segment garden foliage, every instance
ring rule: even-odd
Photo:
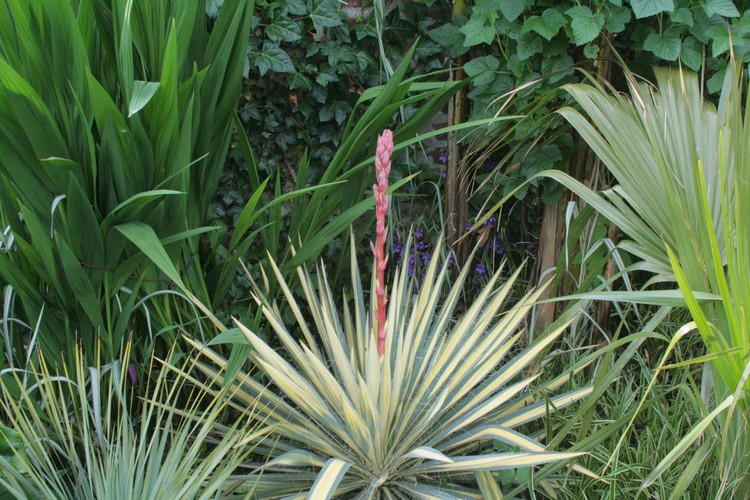
[[[377,307],[374,283],[367,299],[364,293],[355,251],[351,249],[352,297],[339,305],[322,266],[314,276],[303,267],[296,272],[306,300],[299,304],[278,267],[271,264],[295,319],[290,325],[280,317],[277,305],[268,301],[258,287],[254,295],[283,350],[278,352],[240,322],[212,341],[253,345],[248,359],[273,385],[269,387],[249,374],[230,375],[227,361],[204,344],[188,339],[200,360],[197,365],[213,381],[224,375],[233,395],[230,405],[238,410],[254,405],[259,417],[273,432],[254,449],[260,462],[247,479],[258,482],[254,493],[263,498],[361,496],[368,498],[425,497],[477,498],[498,497],[501,489],[491,472],[557,461],[568,461],[580,456],[580,452],[557,452],[519,431],[520,426],[567,407],[592,392],[590,386],[562,392],[571,378],[567,375],[543,381],[525,370],[568,328],[566,322],[532,345],[519,350],[523,321],[540,292],[531,292],[512,305],[507,303],[518,272],[499,286],[501,271],[497,272],[464,314],[456,314],[462,284],[469,274],[467,266],[450,289],[446,290],[447,269],[435,254],[421,286],[408,275],[407,265],[397,270],[390,286],[384,357],[380,358],[372,313]],[[296,340],[296,331],[302,331],[304,341]],[[582,473],[592,473],[574,465]]]
[[[154,310],[145,324],[132,325],[133,314],[149,293],[166,290],[183,278],[190,288],[208,300],[222,302],[211,269],[218,257],[202,235],[216,231],[210,208],[230,142],[237,96],[241,87],[246,38],[253,4],[244,0],[228,1],[210,30],[201,3],[113,0],[108,2],[55,0],[47,2],[16,1],[0,6],[0,204],[2,225],[9,227],[0,257],[0,275],[8,296],[15,295],[14,317],[30,323],[41,316],[40,346],[49,354],[65,351],[79,338],[90,353],[101,337],[108,357],[113,357],[133,329],[147,330],[156,319],[168,319]],[[181,276],[164,276],[140,250],[152,250],[159,260],[177,262]]]

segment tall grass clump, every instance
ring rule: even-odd
[[[108,498],[179,499],[210,498],[231,492],[236,485],[231,476],[251,450],[241,443],[247,436],[239,427],[250,430],[252,405],[233,416],[235,423],[228,427],[221,426],[227,411],[225,399],[203,390],[200,384],[188,383],[195,370],[189,362],[167,363],[155,360],[150,368],[151,378],[139,384],[134,371],[127,361],[128,347],[121,362],[87,364],[80,349],[76,349],[75,363],[62,373],[54,371],[42,356],[34,356],[27,369],[6,369],[0,376],[0,407],[4,414],[4,424],[0,426],[0,484],[6,493],[16,498],[59,498],[96,499]],[[176,384],[171,375],[175,371],[183,375]]]
[[[212,245],[209,236],[217,233],[210,207],[231,140],[234,112],[240,92],[253,0],[226,0],[217,19],[209,26],[204,3],[169,0],[43,1],[21,0],[0,5],[0,225],[8,228],[0,257],[0,281],[15,293],[15,315],[30,324],[45,309],[39,341],[50,362],[79,338],[87,352],[94,352],[101,337],[105,356],[113,360],[132,327],[131,320],[146,296],[172,288],[181,278],[206,301],[222,299],[212,295]],[[168,327],[172,317],[165,294],[152,299],[149,323],[160,320]],[[145,249],[154,253],[160,262],[175,262],[182,271],[181,276],[166,276],[142,253]]]
[[[728,67],[718,106],[704,99],[701,82],[697,74],[681,70],[656,69],[657,86],[642,83],[628,73],[630,95],[617,94],[595,84],[565,86],[583,112],[568,107],[560,111],[601,159],[618,183],[600,196],[563,173],[546,173],[572,189],[628,236],[619,246],[640,259],[632,268],[653,273],[644,290],[608,297],[662,305],[684,305],[690,311],[693,322],[678,330],[677,338],[693,328],[699,331],[708,352],[704,385],[714,390],[709,413],[664,460],[644,483],[646,487],[714,422],[719,424],[720,477],[724,493],[750,491],[750,383],[750,314],[750,287],[747,277],[750,272],[750,174],[746,168],[750,158],[750,124],[741,63],[734,62]],[[679,286],[679,290],[647,290],[658,281]]]

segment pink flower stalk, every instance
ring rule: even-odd
[[[375,291],[376,295],[376,304],[375,323],[379,356],[383,356],[385,350],[386,328],[386,309],[387,301],[385,287],[385,270],[387,265],[388,257],[385,253],[385,246],[387,233],[386,218],[389,206],[390,198],[387,194],[388,180],[391,164],[390,160],[393,150],[393,136],[391,131],[386,129],[379,137],[377,142],[375,164],[376,182],[373,186],[376,208],[376,242],[371,248],[375,259],[376,277]]]

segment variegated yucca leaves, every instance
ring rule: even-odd
[[[679,69],[656,69],[657,86],[641,83],[629,72],[630,95],[617,94],[595,84],[565,86],[583,111],[566,108],[560,112],[577,130],[616,179],[617,185],[600,195],[558,171],[543,174],[560,180],[624,232],[628,239],[617,245],[640,259],[631,269],[642,269],[654,274],[649,284],[660,281],[677,285],[673,290],[618,292],[588,295],[604,299],[688,307],[694,321],[677,331],[676,338],[697,328],[709,353],[702,361],[711,363],[715,376],[704,381],[707,386],[714,385],[715,408],[655,470],[643,486],[651,484],[688,446],[699,438],[714,419],[720,422],[721,435],[714,434],[715,449],[720,450],[722,483],[727,492],[750,490],[750,323],[750,281],[750,114],[745,95],[746,74],[741,63],[734,61],[728,65],[718,105],[705,100],[699,75]],[[711,440],[697,452],[705,456],[711,452]]]
[[[355,255],[352,251],[352,297],[338,304],[322,266],[314,276],[304,268],[298,268],[298,280],[306,300],[299,304],[276,266],[272,267],[296,322],[288,326],[258,288],[255,297],[283,350],[276,350],[241,323],[217,337],[214,342],[250,343],[253,349],[248,358],[271,384],[243,372],[231,379],[232,405],[241,410],[251,404],[273,433],[255,449],[254,455],[262,460],[246,479],[258,480],[255,491],[259,498],[453,498],[498,498],[501,488],[492,472],[558,461],[572,461],[581,453],[550,451],[540,441],[519,432],[519,427],[582,399],[592,390],[588,387],[567,392],[559,391],[570,379],[564,376],[542,384],[539,375],[525,370],[567,328],[564,324],[525,349],[520,349],[524,319],[540,292],[529,293],[511,307],[507,303],[518,272],[501,285],[499,270],[464,313],[458,315],[457,306],[469,267],[465,267],[452,287],[447,284],[448,268],[438,266],[439,254],[434,255],[422,284],[408,278],[406,266],[395,272],[390,288],[385,353],[380,359],[371,317],[375,299],[367,307]],[[228,362],[208,347],[190,339],[204,361],[201,367],[212,380],[228,369]]]
[[[237,428],[251,417],[252,407],[238,417],[230,429],[217,435],[217,427],[226,410],[226,399],[184,383],[195,370],[191,363],[171,358],[170,370],[159,369],[162,361],[155,360],[149,370],[153,377],[139,387],[145,388],[143,400],[137,395],[127,361],[130,349],[126,347],[123,361],[89,365],[80,350],[76,350],[75,363],[60,374],[47,365],[43,356],[34,356],[27,369],[7,369],[0,372],[0,406],[5,416],[0,429],[0,494],[3,498],[114,499],[178,499],[215,498],[230,491],[234,482],[229,478],[252,450],[239,444],[255,429],[248,425],[243,432]],[[168,375],[180,372],[182,382],[175,383]]]

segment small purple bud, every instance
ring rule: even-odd
[[[130,379],[132,384],[135,385],[138,383],[138,378],[137,371],[134,365],[132,365],[132,364],[128,366],[128,375]]]

